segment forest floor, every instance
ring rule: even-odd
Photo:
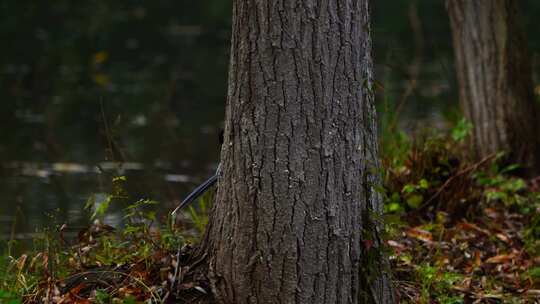
[[[540,178],[520,178],[522,167],[504,163],[504,154],[494,154],[479,161],[470,159],[464,152],[464,135],[459,129],[448,135],[432,134],[417,137],[414,141],[401,139],[382,143],[385,204],[385,241],[398,297],[402,303],[536,303],[540,300]],[[140,303],[148,300],[158,303],[178,302],[191,303],[208,300],[210,292],[204,276],[197,269],[197,255],[189,244],[197,241],[207,222],[207,199],[202,199],[197,210],[191,209],[182,225],[175,224],[169,219],[160,224],[149,207],[156,202],[143,200],[131,204],[126,210],[126,227],[119,231],[98,221],[107,211],[105,207],[94,211],[94,224],[79,233],[76,240],[64,239],[65,226],[55,227],[45,233],[43,240],[36,240],[36,251],[13,257],[7,254],[0,261],[0,303]],[[126,198],[121,185],[127,181],[122,177],[114,179],[108,203]]]
[[[391,248],[390,253],[393,274],[401,303],[540,303],[540,178],[519,178],[524,169],[512,164],[504,164],[504,153],[494,154],[475,162],[465,154],[464,139],[459,132],[449,135],[430,135],[408,144],[407,153],[401,158],[395,157],[395,153],[384,158],[386,202],[387,245]]]
[[[529,230],[531,223],[529,217],[518,212],[507,211],[507,208],[491,206],[483,208],[474,218],[459,218],[450,223],[445,214],[440,213],[435,221],[418,222],[410,225],[399,225],[400,231],[393,239],[387,240],[387,245],[393,249],[391,256],[392,270],[398,291],[398,296],[403,303],[538,303],[540,299],[540,258],[530,246],[532,241],[527,239],[533,231]]]
[[[528,223],[526,217],[519,213],[509,212],[503,208],[486,207],[476,219],[459,219],[449,225],[442,217],[438,221],[421,223],[417,225],[405,226],[403,231],[396,239],[386,241],[393,248],[392,269],[400,298],[402,303],[536,303],[540,298],[540,258],[528,251],[525,228]]]

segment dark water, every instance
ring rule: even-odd
[[[199,1],[162,0],[156,1],[55,1],[54,5],[41,1],[3,0],[0,4],[0,98],[0,236],[2,240],[27,238],[31,232],[66,222],[73,230],[88,223],[88,213],[82,209],[89,196],[103,197],[112,191],[111,178],[122,174],[127,177],[126,188],[132,201],[147,198],[159,201],[158,210],[164,215],[195,186],[214,170],[218,157],[218,133],[224,113],[230,29],[230,1],[215,0]],[[376,97],[382,122],[391,110],[399,109],[399,125],[410,131],[422,126],[444,127],[456,111],[456,99],[450,34],[442,1],[381,1],[374,3],[373,21],[376,69],[379,90]],[[536,59],[540,48],[539,32],[531,20],[540,9],[536,1],[525,1],[526,11],[524,22],[531,38],[530,47]],[[113,205],[105,220],[115,225],[121,222],[123,205]]]

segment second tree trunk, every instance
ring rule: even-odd
[[[517,1],[513,0],[446,0],[447,8],[451,23],[456,61],[457,76],[460,89],[460,101],[466,118],[473,123],[473,149],[479,158],[501,151],[508,151],[508,161],[524,165],[530,173],[539,171],[539,138],[536,134],[537,127],[536,114],[530,64],[523,32],[518,24]]]

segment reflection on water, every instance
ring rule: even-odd
[[[159,201],[158,214],[167,214],[196,184],[214,173],[219,151],[217,136],[224,113],[230,25],[230,1],[212,0],[207,1],[175,0],[145,1],[56,1],[54,6],[44,1],[23,1],[7,0],[0,4],[0,34],[5,45],[0,50],[0,122],[0,236],[1,240],[31,237],[44,228],[67,223],[72,232],[87,224],[89,214],[83,208],[90,195],[97,194],[104,196],[111,191],[113,176],[127,176],[126,189],[132,201],[147,198]],[[400,127],[413,131],[419,124],[443,126],[456,101],[449,30],[442,1],[387,1],[374,2],[374,54],[378,84],[377,100],[381,121],[392,111],[399,107]],[[113,205],[105,220],[112,225],[122,224],[122,206]],[[529,13],[540,11],[538,2],[526,1]],[[539,48],[537,39],[532,41],[533,52]],[[533,32],[539,27],[527,27]]]
[[[132,202],[147,197],[161,202],[156,207],[160,214],[168,214],[196,183],[212,173],[219,154],[217,139],[223,113],[229,44],[230,6],[229,1],[211,0],[205,2],[164,0],[143,2],[119,1],[57,1],[54,5],[37,1],[9,1],[0,3],[0,36],[5,45],[0,50],[0,122],[0,235],[2,239],[26,238],[43,229],[66,223],[73,232],[87,224],[90,213],[83,208],[91,195],[104,196],[112,191],[112,177],[122,175],[127,177],[126,189]],[[104,220],[116,226],[122,222],[124,205],[113,204]]]
[[[115,176],[127,176],[126,189],[133,201],[142,198],[150,198],[163,202],[158,208],[159,214],[166,215],[187,193],[194,184],[200,180],[193,171],[187,170],[193,166],[189,161],[182,162],[183,170],[173,167],[170,163],[158,162],[147,164],[132,162],[100,162],[93,165],[87,164],[58,162],[54,163],[38,162],[11,161],[2,164],[3,182],[1,188],[4,198],[0,208],[0,238],[4,240],[10,238],[24,238],[37,235],[35,229],[68,223],[71,230],[78,230],[87,224],[90,213],[84,207],[89,197],[93,196],[98,205],[111,191],[111,179]],[[124,214],[123,209],[128,205],[112,205],[104,219],[105,223],[114,226],[121,225]],[[215,165],[212,160],[208,160],[209,168],[201,168],[199,172],[211,174]]]

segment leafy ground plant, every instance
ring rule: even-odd
[[[102,219],[107,212],[109,206],[121,199],[126,199],[120,185],[126,182],[125,178],[114,178],[112,195],[103,198],[103,202],[97,202],[92,214],[92,225],[78,233],[78,237],[71,241],[63,237],[64,224],[43,234],[43,238],[35,240],[37,251],[14,258],[8,255],[4,256],[0,264],[0,303],[157,303],[174,302],[181,298],[185,301],[193,301],[203,299],[209,296],[206,280],[196,272],[198,258],[190,244],[190,240],[196,240],[199,236],[192,232],[204,225],[206,214],[192,210],[187,215],[197,216],[191,222],[194,229],[187,229],[189,221],[173,222],[169,219],[158,219],[151,206],[158,203],[150,200],[138,200],[124,208],[125,224],[122,228],[116,228],[103,224]]]
[[[525,179],[518,176],[519,166],[504,163],[504,154],[495,154],[480,160],[472,160],[466,152],[466,135],[470,127],[465,121],[446,134],[425,133],[412,140],[401,133],[397,140],[404,145],[383,154],[384,185],[387,232],[386,238],[399,299],[403,303],[535,303],[540,301],[540,178]],[[138,200],[125,207],[125,226],[115,228],[105,225],[103,219],[110,205],[129,200],[121,186],[128,181],[121,177],[114,179],[111,194],[98,203],[96,198],[91,199],[93,222],[72,241],[63,237],[64,225],[45,231],[35,242],[36,251],[12,257],[9,253],[0,260],[0,303],[162,303],[180,301],[187,303],[203,299],[210,300],[209,287],[201,267],[201,258],[189,244],[198,240],[208,220],[207,212],[210,200],[206,197],[199,203],[199,208],[187,210],[183,215],[190,219],[191,224],[169,218],[160,218],[149,208],[157,203],[151,200]],[[401,145],[387,142],[388,147]]]
[[[477,161],[468,158],[463,132],[452,130],[448,135],[440,134],[411,141],[410,149],[400,162],[390,159],[384,159],[387,221],[389,235],[386,243],[392,248],[391,262],[402,303],[537,303],[540,299],[540,256],[539,245],[540,229],[538,179],[524,179],[513,174],[519,171],[519,166],[504,164],[504,154],[499,153]]]

